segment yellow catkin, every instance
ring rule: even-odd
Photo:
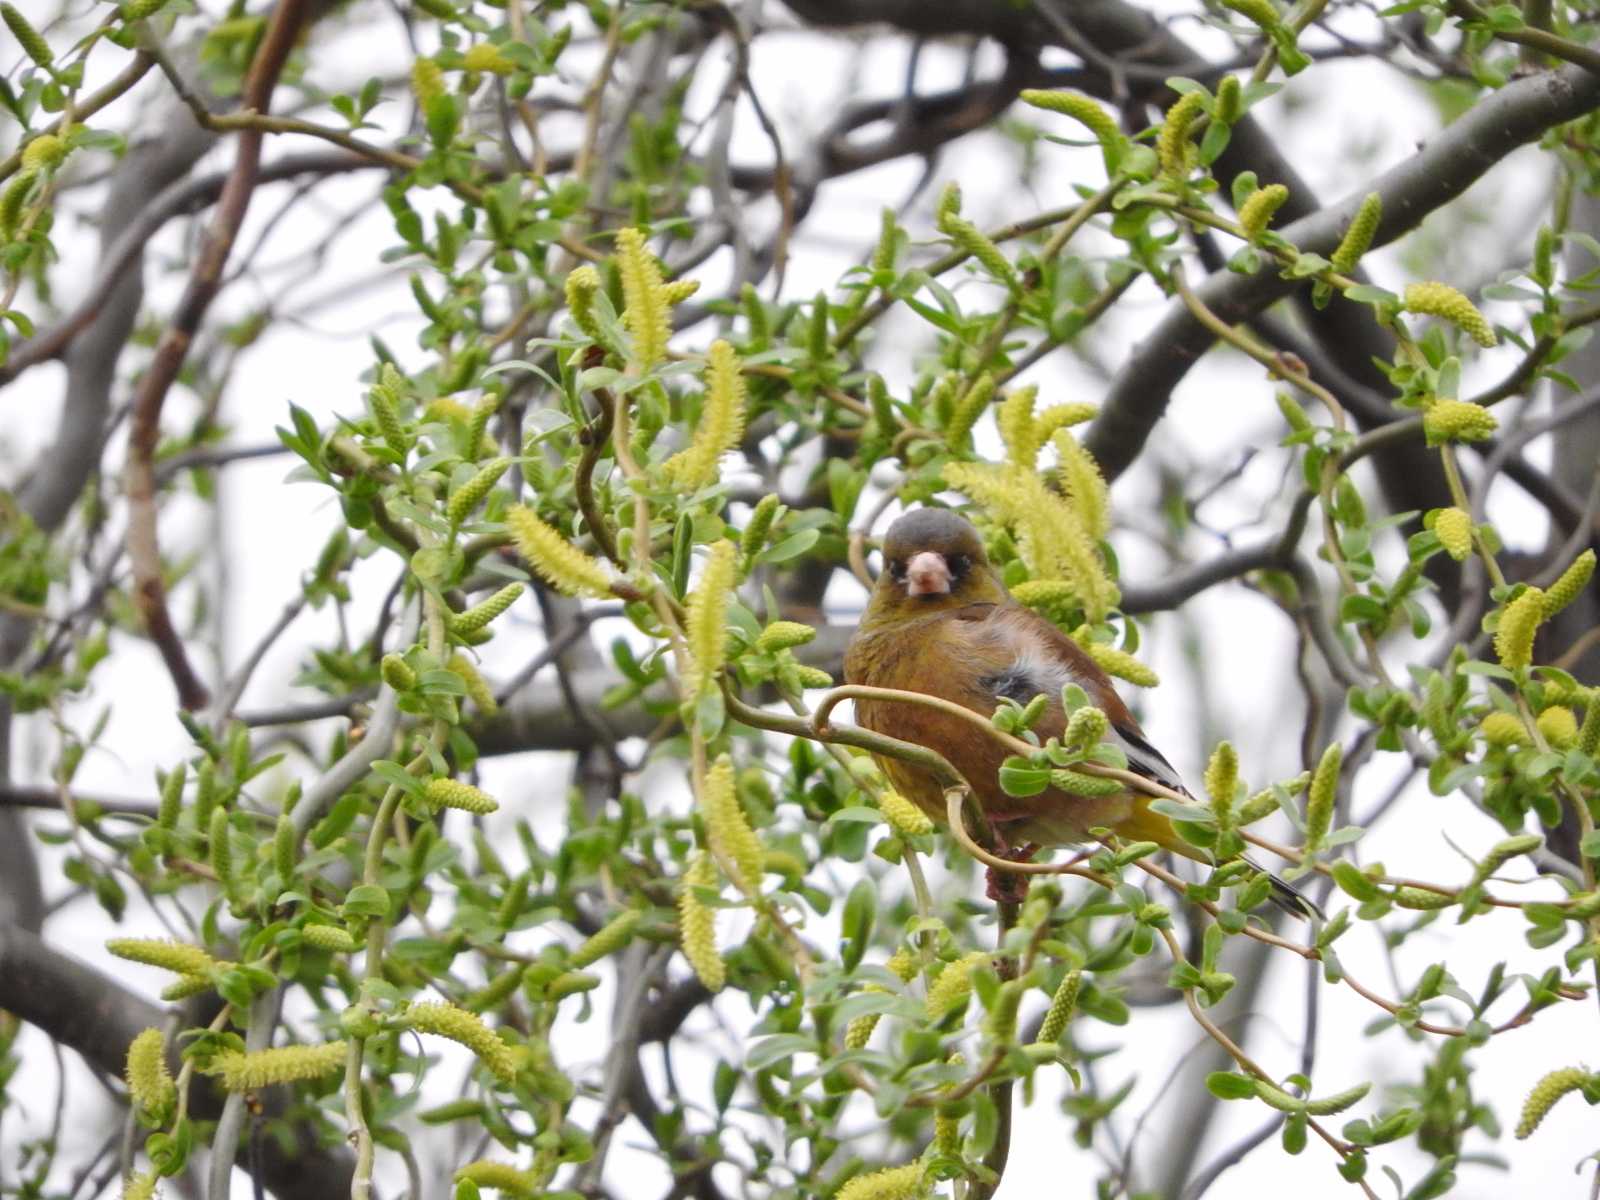
[[[425,109],[431,102],[445,94],[446,88],[442,70],[436,62],[429,58],[419,58],[414,62],[411,73],[411,83],[412,91],[419,105]]]
[[[1103,148],[1111,149],[1124,137],[1114,118],[1095,101],[1075,92],[1032,89],[1025,89],[1019,95],[1024,102],[1034,107],[1068,116],[1088,128]]]
[[[1083,516],[1065,497],[1049,488],[1036,471],[1010,464],[1000,466],[978,463],[951,462],[946,464],[942,472],[948,485],[972,496],[1016,533],[1019,552],[1034,578],[1063,581],[1071,585],[1088,621],[1100,621],[1117,601],[1119,592],[1106,574],[1096,539],[1087,530]]]
[[[462,681],[468,697],[483,715],[492,717],[498,710],[498,705],[492,690],[471,659],[466,654],[457,651],[445,666]]]
[[[164,988],[160,994],[162,1000],[168,1002],[181,1001],[211,990],[214,985],[210,976],[186,975]]]
[[[853,1019],[847,1028],[845,1042],[847,1049],[863,1049],[869,1042],[882,1014],[870,1013]],[[920,969],[920,957],[909,948],[901,947],[883,966],[906,984],[914,978]],[[874,993],[886,993],[889,989],[869,982],[863,991]]]
[[[1097,406],[1082,401],[1052,405],[1039,412],[1035,422],[1035,431],[1041,444],[1063,429],[1091,420],[1098,412]]]
[[[1469,514],[1457,506],[1438,510],[1434,520],[1433,530],[1441,544],[1455,561],[1463,561],[1471,554],[1472,546],[1473,525]]]
[[[1053,435],[1052,442],[1058,456],[1062,489],[1072,507],[1078,514],[1089,536],[1096,539],[1104,539],[1109,533],[1111,525],[1108,488],[1096,462],[1086,449],[1068,432],[1062,430]]]
[[[1578,725],[1574,712],[1569,708],[1562,706],[1554,706],[1546,709],[1538,715],[1536,723],[1539,732],[1551,746],[1562,750],[1570,748],[1576,744],[1578,736]]]
[[[585,335],[596,341],[600,340],[601,331],[594,314],[594,301],[602,286],[600,275],[592,265],[583,265],[570,272],[565,281],[565,295],[570,315]]]
[[[1348,274],[1354,270],[1371,245],[1378,229],[1382,215],[1382,201],[1379,193],[1373,192],[1365,197],[1339,245],[1330,258],[1333,270],[1340,274]]]
[[[942,228],[945,222],[960,215],[962,204],[962,192],[959,183],[951,179],[942,189],[936,203],[935,216],[936,224]]]
[[[950,238],[956,247],[977,260],[996,281],[1013,291],[1020,285],[1016,270],[996,244],[973,223],[957,215],[951,214],[940,217],[939,230]]]
[[[1034,411],[1037,395],[1037,388],[1030,386],[1007,392],[997,408],[996,418],[997,426],[1011,462],[1019,466],[1033,467],[1043,440],[1036,435]]]
[[[1398,907],[1418,911],[1431,911],[1446,908],[1456,903],[1456,898],[1450,895],[1413,887],[1402,887],[1395,891],[1392,898]]]
[[[1215,749],[1208,763],[1204,776],[1204,784],[1219,829],[1225,831],[1233,829],[1234,801],[1239,782],[1237,753],[1228,741],[1222,741]]]
[[[726,980],[726,969],[716,943],[715,912],[695,895],[693,889],[699,887],[714,889],[717,883],[715,867],[709,854],[698,851],[684,875],[677,899],[678,904],[680,941],[683,953],[703,985],[712,993],[721,990]]]
[[[499,1038],[476,1014],[452,1004],[429,1002],[411,1005],[406,1011],[405,1017],[410,1027],[420,1032],[449,1039],[470,1049],[491,1073],[503,1082],[509,1082],[516,1076],[517,1058],[511,1047]]]
[[[1244,110],[1242,91],[1242,86],[1237,76],[1227,74],[1218,83],[1215,103],[1213,109],[1213,119],[1221,125],[1230,126],[1237,122]]]
[[[1081,987],[1082,971],[1072,970],[1065,975],[1053,996],[1051,1004],[1041,1025],[1038,1040],[1047,1044],[1057,1042],[1065,1031],[1075,1010],[1077,999]]]
[[[1080,607],[1076,590],[1070,583],[1060,580],[1030,580],[1016,585],[1011,589],[1013,597],[1020,604],[1040,612],[1058,623],[1067,622]]]
[[[0,16],[22,49],[40,67],[49,68],[53,63],[53,54],[47,42],[17,9],[11,3],[0,3]]]
[[[1430,446],[1453,442],[1476,442],[1490,438],[1497,428],[1497,420],[1487,408],[1471,402],[1452,399],[1438,399],[1428,406],[1423,415],[1425,439]]]
[[[1492,846],[1475,868],[1468,885],[1468,889],[1478,887],[1488,880],[1507,862],[1516,857],[1533,853],[1542,847],[1544,843],[1542,836],[1537,834],[1521,834],[1503,840]]]
[[[769,492],[757,503],[740,537],[740,552],[744,570],[748,570],[754,559],[763,549],[782,505],[778,495]]]
[[[1061,736],[1061,744],[1068,750],[1077,753],[1085,752],[1106,738],[1110,728],[1109,719],[1103,710],[1092,706],[1079,707],[1072,713]]]
[[[1600,689],[1591,692],[1586,702],[1585,717],[1578,736],[1578,747],[1583,753],[1593,756],[1600,750]]]
[[[485,73],[502,76],[511,74],[515,69],[515,65],[495,44],[488,42],[481,42],[472,46],[463,54],[462,65],[468,71]]]
[[[155,1200],[159,1195],[158,1186],[159,1176],[152,1172],[142,1172],[128,1177],[122,1190],[122,1200]]]
[[[177,1100],[176,1085],[166,1065],[164,1036],[158,1028],[147,1028],[135,1036],[127,1051],[125,1075],[131,1097],[139,1109],[163,1122]]]
[[[1594,574],[1596,563],[1596,552],[1591,548],[1584,551],[1567,569],[1545,593],[1544,602],[1544,615],[1546,619],[1555,615],[1579,597],[1588,586]]]
[[[835,1200],[916,1200],[927,1193],[922,1163],[918,1162],[853,1177],[837,1191]]]
[[[120,958],[165,969],[182,975],[207,975],[224,964],[197,946],[173,941],[149,939],[117,938],[106,941],[106,947],[110,953]]]
[[[42,171],[58,167],[67,155],[67,143],[58,135],[46,134],[32,139],[23,149],[21,157],[22,168],[26,171]]]
[[[1526,589],[1507,605],[1501,613],[1494,640],[1495,649],[1502,665],[1512,670],[1528,667],[1531,663],[1533,643],[1538,627],[1544,616],[1544,592],[1540,589],[1532,587]]]
[[[301,935],[304,942],[314,948],[339,953],[353,952],[358,946],[354,937],[342,927],[326,924],[309,924],[301,927]]]
[[[1239,223],[1247,239],[1253,241],[1259,238],[1267,229],[1273,216],[1289,197],[1288,188],[1279,182],[1253,191],[1238,211]]]
[[[1515,1130],[1515,1137],[1520,1140],[1531,1136],[1557,1101],[1570,1092],[1579,1089],[1589,1082],[1590,1073],[1582,1069],[1569,1067],[1552,1071],[1541,1078],[1529,1093],[1524,1103],[1521,1116]]]
[[[641,373],[649,371],[664,358],[670,333],[670,315],[659,265],[647,247],[645,235],[640,229],[630,227],[619,230],[616,238],[618,271],[621,278],[624,298],[623,324],[632,336],[632,365]]]
[[[1436,281],[1428,281],[1409,284],[1404,291],[1403,306],[1406,312],[1434,316],[1456,325],[1482,346],[1488,348],[1497,345],[1497,338],[1489,322],[1464,294],[1452,286]]]
[[[537,573],[558,590],[572,596],[607,597],[611,591],[610,580],[604,567],[596,560],[574,546],[556,530],[541,520],[533,510],[524,506],[516,506],[506,513],[506,524],[519,554]]]
[[[696,279],[677,279],[664,284],[662,295],[668,305],[675,305],[683,302],[697,293],[701,286],[701,281]]]
[[[802,688],[822,689],[831,688],[834,684],[833,677],[820,668],[800,664],[795,667],[795,676]]]
[[[958,447],[966,442],[975,423],[989,405],[995,390],[994,376],[985,371],[955,403],[945,427],[946,442],[953,447]]]
[[[498,458],[486,464],[450,496],[446,509],[446,515],[452,526],[460,526],[486,497],[509,467],[510,459]]]
[[[1190,171],[1189,142],[1191,126],[1204,109],[1205,95],[1202,91],[1191,91],[1180,97],[1168,110],[1157,138],[1157,151],[1162,174],[1174,179],[1185,179]]]
[[[210,864],[219,883],[225,892],[232,893],[235,877],[230,834],[230,817],[227,809],[218,807],[211,814],[208,832],[208,843]]]
[[[728,630],[727,609],[732,598],[738,549],[732,541],[724,539],[713,545],[697,586],[689,596],[686,608],[685,633],[691,656],[691,671],[686,683],[688,694],[697,695],[713,684],[725,663]]]
[[[572,954],[569,963],[575,969],[586,967],[619,950],[629,942],[643,915],[638,910],[628,909],[619,914],[593,935],[584,941]]]
[[[488,1160],[481,1160],[464,1165],[455,1172],[454,1179],[458,1182],[469,1182],[481,1189],[495,1190],[510,1196],[531,1198],[540,1194],[538,1179],[532,1172],[524,1171],[509,1164]]]
[[[424,788],[424,797],[433,808],[454,808],[481,815],[498,811],[498,803],[491,795],[461,780],[439,777],[430,780]]]
[[[36,182],[40,177],[39,172],[25,170],[18,173],[0,196],[0,239],[10,239],[17,231],[22,221],[23,209]]]
[[[318,1078],[340,1069],[345,1063],[347,1045],[343,1040],[314,1046],[290,1046],[251,1052],[227,1051],[215,1056],[208,1070],[221,1075],[224,1088],[232,1092],[252,1091],[275,1085]]]
[[[764,868],[764,851],[759,837],[751,826],[738,797],[733,767],[729,756],[723,755],[707,770],[700,797],[700,808],[712,850],[733,868],[734,883],[747,893],[758,892],[762,881]]]
[[[964,1001],[971,992],[970,973],[976,966],[989,962],[990,956],[987,952],[975,951],[947,964],[929,988],[926,1003],[927,1014],[934,1019],[940,1019]]]
[[[470,634],[482,629],[511,607],[523,595],[524,585],[516,582],[501,588],[479,604],[449,618],[449,624],[452,630],[459,634]]]
[[[880,210],[880,234],[869,263],[870,272],[876,277],[894,273],[899,243],[899,229],[896,212],[893,208],[886,206]]]
[[[1521,719],[1514,714],[1497,710],[1486,715],[1480,723],[1479,730],[1485,741],[1492,746],[1508,747],[1528,744],[1532,741]]]
[[[729,342],[719,339],[709,348],[705,374],[706,400],[689,446],[666,461],[661,468],[664,476],[687,491],[696,491],[715,480],[719,463],[723,455],[737,446],[744,432],[746,420],[746,390],[740,358]]]
[[[988,1039],[996,1043],[1009,1043],[1015,1039],[1018,1014],[1022,997],[1027,985],[1023,980],[1014,979],[1002,982],[998,993],[985,1017],[984,1030]]]
[[[1305,813],[1306,831],[1305,851],[1309,855],[1315,853],[1320,847],[1330,828],[1336,797],[1342,758],[1342,747],[1336,742],[1328,746],[1314,771],[1309,789]]]
[[[758,649],[769,653],[793,648],[810,643],[816,636],[816,630],[812,627],[798,622],[779,620],[768,625],[759,636],[756,643]]]
[[[1141,687],[1159,687],[1159,677],[1155,671],[1129,653],[1105,643],[1079,642],[1085,652],[1108,674]]]
[[[418,678],[415,672],[400,654],[391,653],[385,655],[380,663],[380,672],[385,684],[395,691],[400,692],[409,691],[417,685]]]
[[[1119,794],[1126,790],[1126,785],[1117,779],[1066,769],[1058,769],[1051,772],[1051,785],[1057,789],[1072,795],[1091,797],[1100,797]]]
[[[878,796],[878,805],[891,825],[900,833],[914,836],[931,832],[934,827],[931,818],[916,805],[900,793],[891,789],[886,789]]]

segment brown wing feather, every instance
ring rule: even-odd
[[[1049,697],[1047,709],[1034,728],[1042,740],[1063,733],[1066,721],[1059,694],[1064,682],[1078,682],[1119,726],[1138,727],[1101,670],[1073,643],[1042,618],[1015,604],[970,606],[859,636],[845,659],[848,682],[922,692],[946,699],[988,717],[998,704],[997,685],[1014,682],[1023,701],[1036,692]],[[968,780],[988,816],[1004,825],[1010,840],[1060,844],[1079,842],[1090,827],[1119,825],[1135,814],[1135,797],[1126,794],[1092,799],[1049,790],[1034,797],[1009,797],[998,786],[998,774],[1008,752],[965,720],[911,703],[857,701],[857,719],[864,727],[938,750]],[[944,799],[935,776],[897,760],[879,760],[892,784],[936,819],[943,820]]]

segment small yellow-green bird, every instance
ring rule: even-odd
[[[1025,704],[1039,694],[1048,697],[1048,707],[1032,728],[1042,740],[1064,733],[1067,717],[1060,698],[1063,686],[1076,683],[1108,717],[1112,739],[1126,754],[1130,770],[1178,791],[1186,791],[1177,772],[1148,740],[1100,667],[1052,623],[1014,601],[992,568],[976,529],[949,509],[923,508],[900,517],[888,530],[883,543],[883,566],[860,625],[847,648],[844,666],[847,683],[919,692],[948,700],[989,717],[1003,698]],[[1099,798],[1074,795],[1051,788],[1030,797],[1009,796],[999,786],[998,773],[1009,751],[967,721],[932,708],[908,703],[857,699],[857,722],[870,730],[939,751],[970,784],[987,818],[1009,845],[1062,846],[1088,841],[1090,828],[1105,827],[1130,840],[1151,841],[1176,854],[1204,863],[1206,854],[1180,837],[1167,817],[1149,810],[1150,796],[1131,790]],[[943,790],[936,775],[897,758],[877,758],[891,785],[941,824],[946,816]],[[1273,902],[1300,917],[1316,910],[1308,900],[1275,876]]]

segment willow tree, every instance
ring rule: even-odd
[[[1435,1197],[1508,1161],[1521,1173],[1579,1152],[1540,1124],[1600,1098],[1600,1079],[1540,1027],[1592,1034],[1600,927],[1594,549],[1600,398],[1590,357],[1600,64],[1585,4],[1172,2],[746,3],[125,3],[94,8],[6,5],[0,328],[8,465],[0,564],[0,681],[8,730],[0,846],[0,1181],[14,1195],[227,1194],[238,1170],[276,1194],[890,1197],[1018,1194],[1071,1130],[1080,1192],[1197,1197],[1241,1161],[1314,1187]],[[838,665],[889,513],[910,504],[961,505],[1010,585],[1116,676],[1191,770],[1193,795],[1134,780],[1220,868],[1194,870],[1112,837],[1029,865],[1021,904],[984,898],[987,833],[940,754],[853,727]],[[1008,791],[1127,787],[1119,750],[1093,737],[1040,743],[1033,706],[1003,704],[974,730],[1006,747]],[[229,582],[264,553],[236,510],[276,513],[280,494],[229,483],[258,459],[319,506],[282,561],[267,609]],[[243,439],[264,382],[324,355],[319,326],[372,335],[273,406],[276,442]],[[888,788],[869,751],[942,773],[955,823],[941,829]],[[1326,920],[1278,925],[1242,849],[1322,900]],[[1383,1072],[1319,1051],[1318,1020],[1364,1031]],[[1195,680],[1218,689],[1190,746],[1166,701]],[[1428,114],[1421,146],[1362,155],[1407,104]],[[1349,147],[1303,136],[1302,111],[1356,130]],[[1243,638],[1293,646],[1281,662],[1214,652]],[[1473,1086],[1503,1038],[1524,1048],[1516,1069]],[[1273,985],[1305,1018],[1248,1023]],[[284,652],[300,664],[292,682],[257,670]],[[257,623],[241,651],[223,634],[241,612]],[[1422,806],[1428,835],[1384,836]],[[1151,1034],[1171,1011],[1188,1041]]]

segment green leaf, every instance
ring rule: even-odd
[[[1217,1071],[1209,1074],[1206,1079],[1206,1086],[1214,1097],[1224,1100],[1239,1100],[1253,1098],[1256,1094],[1256,1081],[1252,1078],[1235,1072]]]
[[[843,964],[846,970],[852,970],[859,965],[871,939],[878,905],[877,890],[871,878],[862,878],[851,890],[844,906],[841,931],[845,943],[842,955]]]
[[[770,546],[757,555],[755,560],[757,564],[778,564],[800,556],[810,550],[819,540],[821,533],[819,529],[812,528],[799,531]]]
[[[1050,784],[1051,771],[1049,767],[1036,767],[1020,756],[1011,756],[1005,760],[998,774],[1000,786],[1008,795],[1022,797],[1037,795],[1045,790]]]
[[[828,816],[825,824],[857,822],[871,824],[881,823],[885,819],[881,811],[873,807],[861,805],[843,807]]]
[[[1340,888],[1356,900],[1363,902],[1379,899],[1383,894],[1382,889],[1349,861],[1339,861],[1332,864],[1331,869],[1332,876]]]
[[[780,1034],[753,1042],[746,1055],[745,1064],[748,1070],[760,1070],[802,1053],[815,1054],[817,1049],[816,1043],[809,1037],[796,1034]]]
[[[390,907],[389,893],[386,889],[376,884],[361,884],[351,889],[342,907],[343,913],[348,916],[359,916],[383,918],[388,915]]]

